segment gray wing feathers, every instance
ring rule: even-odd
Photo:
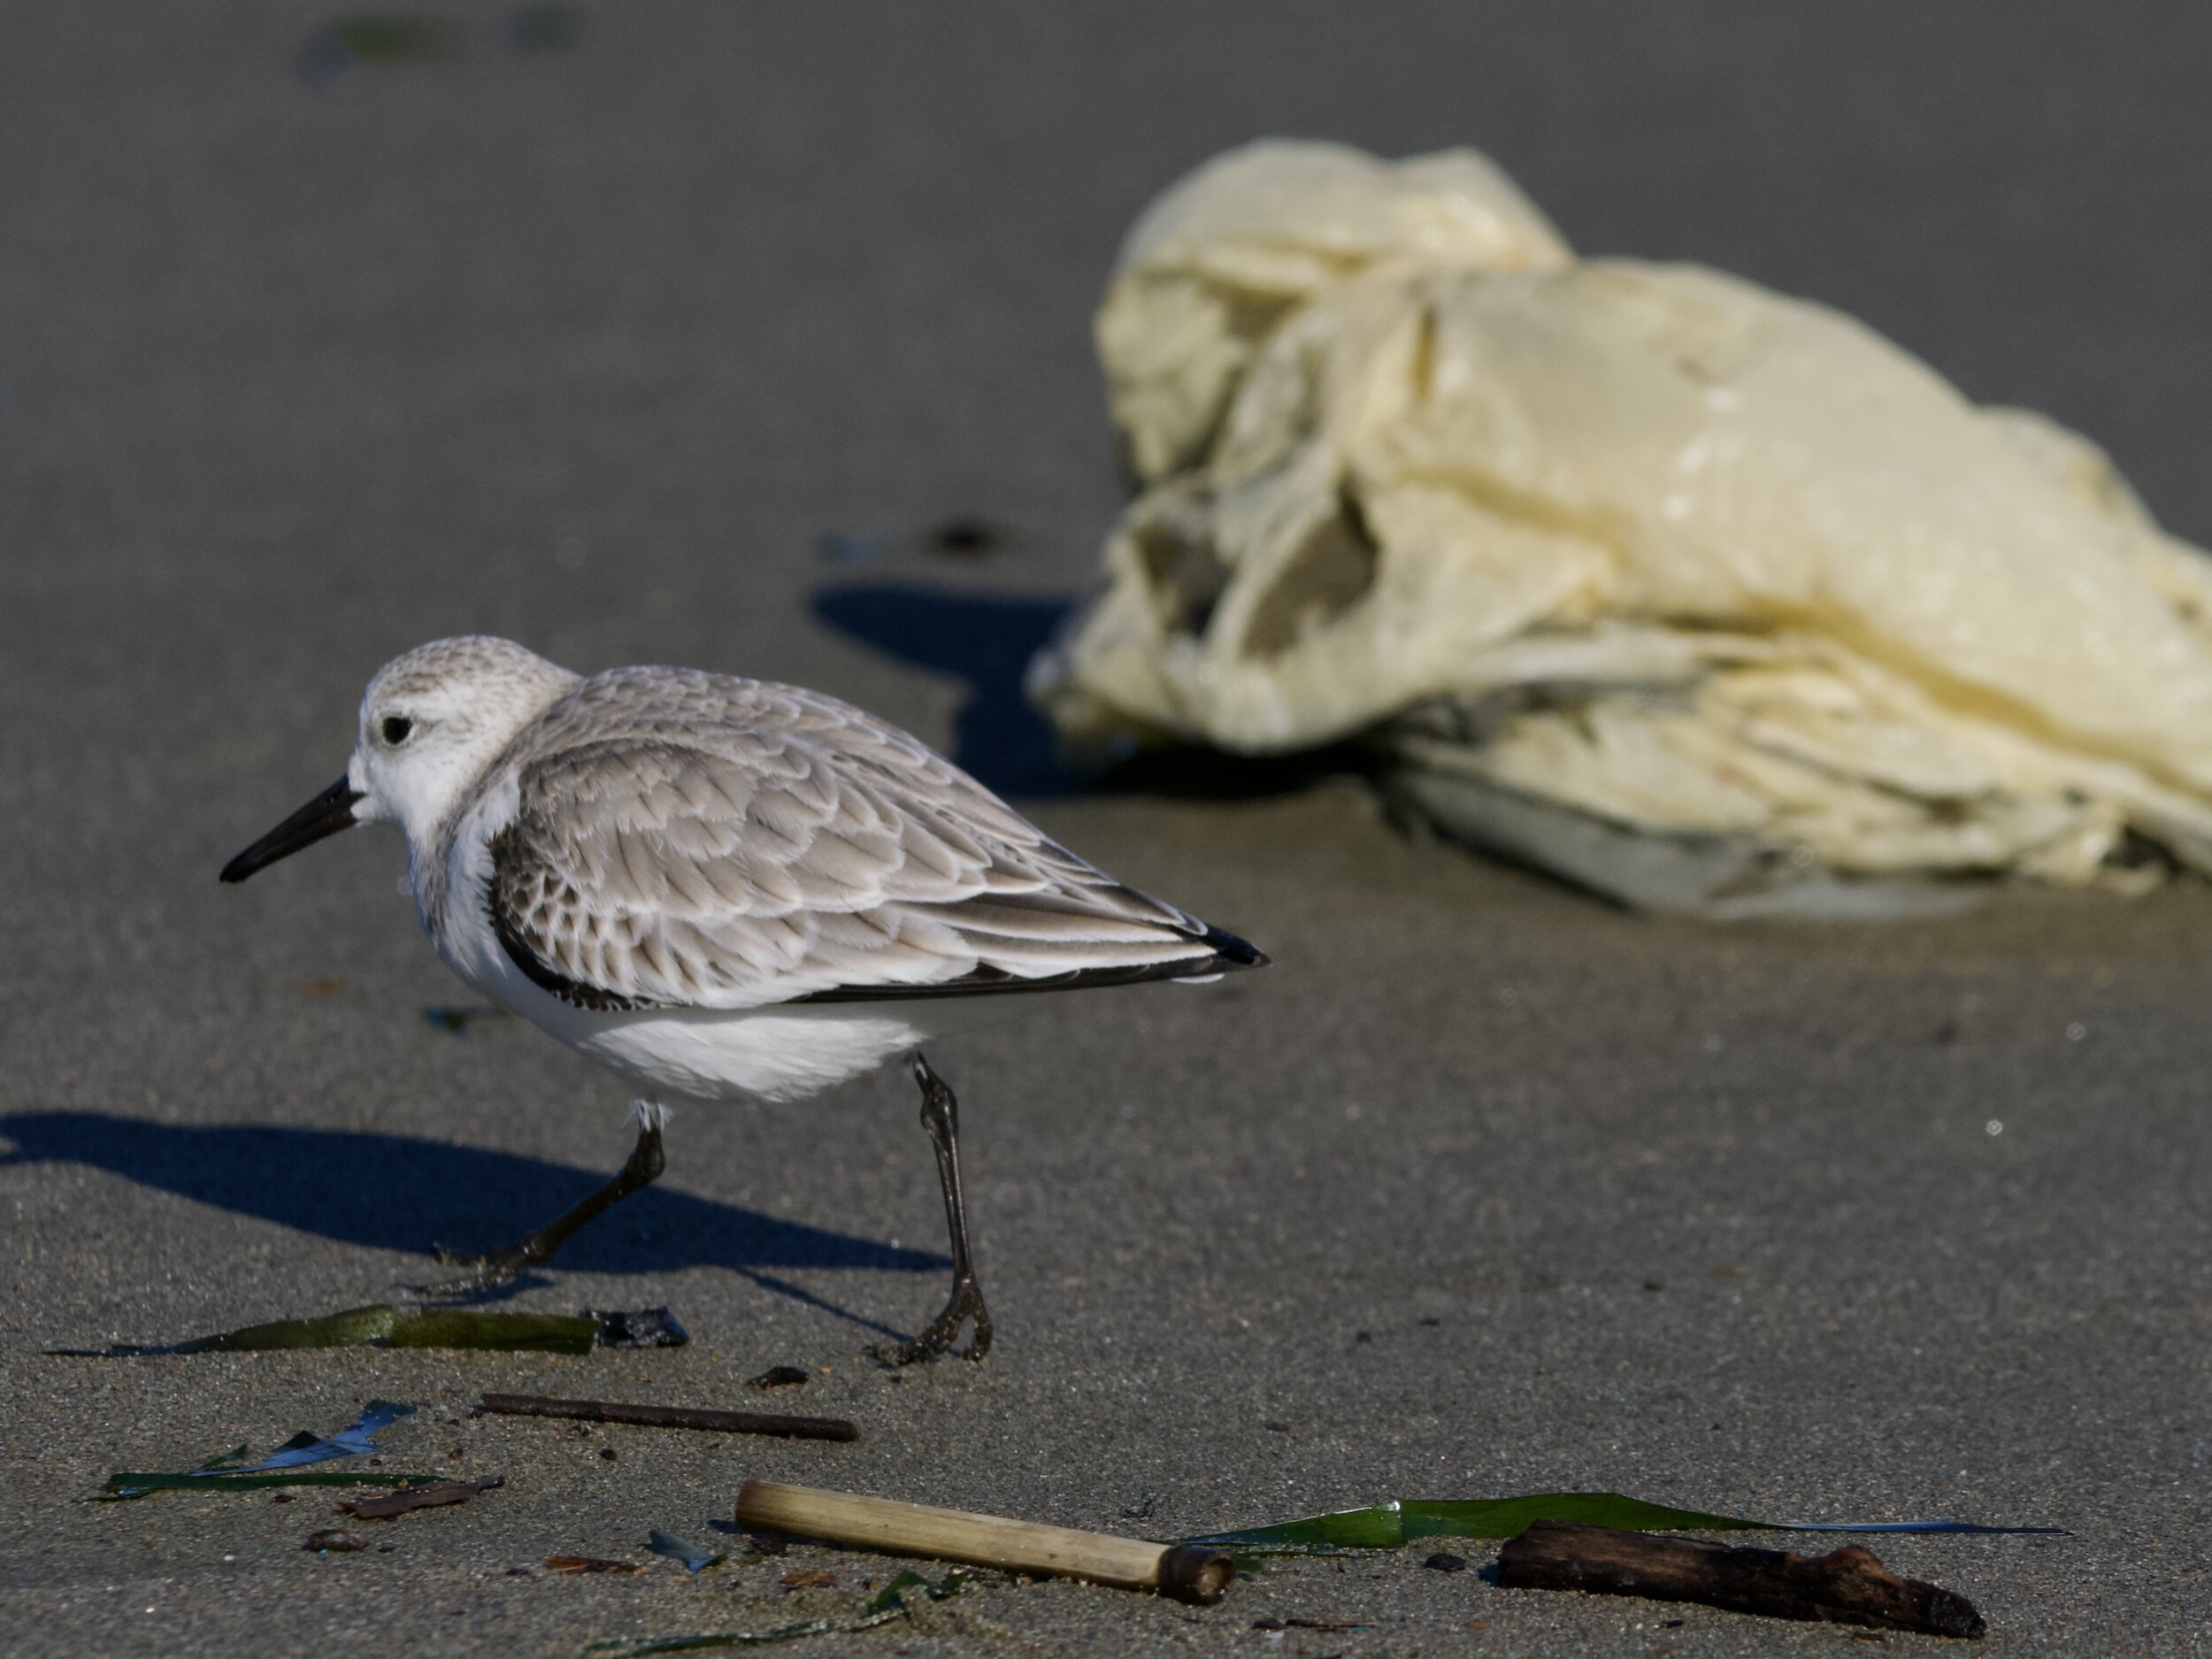
[[[490,901],[502,941],[535,957],[541,983],[566,980],[589,1006],[666,1004],[739,1008],[878,987],[900,989],[1048,979],[1098,969],[1125,974],[1162,964],[1209,972],[1216,949],[1202,922],[1120,884],[1056,843],[920,742],[846,704],[794,688],[673,671],[631,671],[588,680],[530,730],[509,758],[518,785],[518,811],[494,839]]]

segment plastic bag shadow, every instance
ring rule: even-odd
[[[915,583],[874,581],[817,588],[810,602],[814,616],[841,633],[910,665],[964,679],[970,694],[956,718],[950,759],[998,794],[1034,799],[1096,793],[1140,794],[1210,799],[1248,799],[1297,793],[1329,775],[1371,770],[1363,753],[1347,744],[1280,757],[1240,757],[1192,745],[1141,752],[1102,771],[1077,770],[1062,762],[1053,728],[1025,695],[1024,679],[1031,657],[1053,638],[1079,602],[1075,596],[1005,593]]]
[[[380,1249],[426,1253],[434,1242],[465,1250],[502,1246],[578,1201],[604,1179],[604,1174],[516,1155],[400,1135],[286,1126],[169,1125],[96,1112],[44,1111],[0,1116],[0,1131],[15,1143],[0,1165],[68,1162],[103,1170],[180,1196],[334,1240]],[[631,1273],[715,1266],[748,1273],[765,1269],[854,1269],[936,1272],[949,1264],[942,1256],[806,1225],[657,1186],[634,1194],[613,1214],[576,1233],[554,1263],[558,1271]]]

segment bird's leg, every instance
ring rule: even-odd
[[[662,1131],[665,1114],[656,1103],[636,1102],[640,1123],[639,1137],[626,1164],[612,1179],[560,1217],[507,1249],[480,1255],[463,1255],[434,1246],[433,1253],[438,1262],[475,1269],[454,1279],[415,1287],[419,1294],[436,1298],[460,1295],[508,1283],[526,1269],[547,1261],[570,1236],[622,1199],[651,1183],[665,1168]]]
[[[965,1320],[973,1319],[973,1337],[961,1356],[979,1361],[987,1353],[992,1339],[992,1326],[972,1259],[958,1161],[957,1098],[918,1050],[911,1062],[912,1072],[922,1092],[920,1119],[932,1141],[939,1170],[953,1256],[953,1290],[947,1305],[928,1327],[909,1342],[878,1347],[877,1356],[889,1365],[904,1365],[935,1357],[950,1350]]]

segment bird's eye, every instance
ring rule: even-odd
[[[404,742],[413,730],[413,723],[409,718],[399,716],[385,717],[381,723],[381,735],[387,743],[396,747]]]

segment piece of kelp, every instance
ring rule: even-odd
[[[423,1012],[427,1021],[437,1029],[457,1035],[465,1035],[470,1026],[478,1021],[505,1017],[507,1010],[490,1005],[432,1005],[424,1008]]]
[[[296,65],[303,80],[319,88],[356,67],[379,68],[451,61],[462,56],[465,41],[462,32],[454,23],[443,19],[422,15],[383,14],[337,19],[313,32],[300,47]]]
[[[1780,1522],[1672,1508],[1613,1493],[1545,1493],[1496,1499],[1394,1501],[1368,1508],[1325,1513],[1276,1525],[1206,1534],[1174,1541],[1225,1550],[1242,1558],[1396,1548],[1417,1540],[1430,1538],[1504,1539],[1517,1535],[1536,1520],[1561,1520],[1643,1532],[1770,1530],[1801,1532],[1955,1533],[2043,1533],[2062,1532],[2061,1528],[1992,1526],[1947,1520],[1869,1523]]]
[[[259,1351],[357,1347],[588,1353],[595,1347],[681,1346],[687,1339],[667,1309],[626,1312],[588,1312],[577,1316],[440,1307],[403,1308],[380,1303],[315,1318],[273,1322],[167,1345],[119,1345],[104,1348],[62,1348],[44,1350],[48,1355],[84,1357],[119,1357],[234,1351]],[[650,1326],[652,1340],[641,1340],[638,1333]]]
[[[585,1309],[582,1316],[598,1322],[597,1347],[616,1348],[676,1348],[688,1345],[688,1335],[667,1306],[628,1311]]]
[[[343,1502],[338,1508],[363,1520],[389,1520],[419,1509],[453,1506],[471,1502],[482,1492],[503,1486],[503,1478],[495,1477],[481,1482],[462,1482],[442,1479],[408,1487],[379,1497]]]
[[[920,1605],[956,1595],[975,1579],[973,1572],[958,1569],[933,1581],[910,1569],[899,1572],[857,1615],[843,1618],[817,1618],[752,1631],[727,1631],[682,1636],[604,1639],[586,1645],[583,1654],[626,1659],[638,1655],[770,1644],[813,1636],[859,1632],[903,1617]]]
[[[539,4],[523,7],[507,17],[502,31],[510,47],[518,52],[531,53],[565,50],[573,47],[582,35],[582,19],[575,7],[564,4]]]
[[[119,1472],[110,1475],[101,1497],[105,1500],[134,1499],[159,1490],[252,1489],[286,1486],[409,1486],[436,1481],[438,1476],[359,1471],[328,1471],[309,1474],[295,1472],[317,1463],[367,1454],[374,1449],[373,1437],[400,1417],[415,1412],[416,1406],[373,1400],[350,1425],[326,1437],[303,1430],[257,1463],[242,1463],[248,1448],[241,1446],[183,1472]]]

